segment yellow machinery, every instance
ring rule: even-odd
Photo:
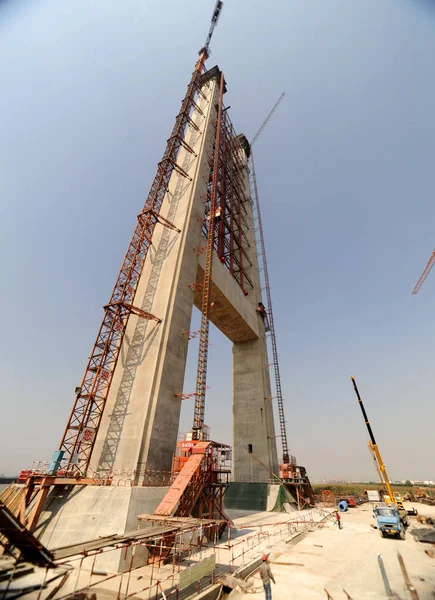
[[[382,484],[384,484],[384,483],[381,470],[380,470],[378,462],[373,447],[372,442],[368,439],[367,444],[370,452],[372,456],[377,473]]]
[[[377,457],[372,442],[369,440],[367,443],[370,452],[373,458],[374,464],[381,482],[384,487],[388,490],[389,481],[384,479],[383,473],[379,465]],[[393,499],[391,499],[389,495],[383,494],[383,501],[387,503],[396,503],[399,509],[404,510],[403,501],[401,496],[399,492],[394,492]]]
[[[403,510],[403,504],[400,498],[400,505],[393,491],[387,474],[386,469],[375,440],[373,432],[364,407],[354,376],[351,377],[353,385],[364,419],[369,435],[370,439],[368,442],[368,446],[371,453],[382,484],[386,488],[388,496],[384,496],[384,501],[394,504],[398,507],[396,508]]]
[[[394,502],[398,507],[401,510],[405,510],[404,508],[403,501],[399,493],[398,492],[394,492]],[[388,503],[392,503],[393,502],[390,498],[389,496],[384,495],[384,502]]]

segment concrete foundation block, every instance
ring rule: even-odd
[[[292,512],[294,509],[292,505],[296,502],[285,487],[277,483],[235,482],[231,482],[229,485],[224,497],[224,504],[227,509],[262,511]]]
[[[137,515],[147,513],[152,514],[168,490],[168,487],[126,487],[104,486],[74,486],[68,488],[51,490],[38,523],[35,534],[48,549],[54,549],[91,540],[110,535],[120,535],[137,530]],[[130,567],[131,549],[127,551],[113,551],[104,553],[97,559],[96,568],[110,572],[119,572],[125,563],[126,567]],[[136,549],[134,559],[136,566],[146,563],[147,551]]]

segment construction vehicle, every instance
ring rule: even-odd
[[[405,539],[405,525],[399,513],[399,510],[396,504],[392,503],[383,502],[378,504],[374,505],[373,512],[377,522],[377,527],[382,537],[393,536],[398,535],[401,539]]]
[[[401,496],[399,492],[394,492],[394,500],[395,504],[397,505],[399,509],[404,509],[403,501]],[[387,494],[384,494],[383,497],[384,502],[388,503],[392,503],[393,501]]]
[[[408,516],[416,516],[418,515],[418,511],[414,508],[410,510],[405,509],[404,505],[403,504],[403,499],[400,493],[398,492],[394,492],[394,494],[395,502],[399,509],[405,511]],[[384,502],[388,503],[392,502],[388,495],[384,494],[383,496]]]
[[[405,533],[405,529],[408,525],[407,511],[404,508],[401,498],[397,499],[392,489],[390,481],[387,474],[385,465],[383,461],[378,447],[369,421],[354,377],[351,378],[369,435],[370,439],[368,445],[374,461],[378,473],[380,477],[381,483],[385,488],[387,493],[384,497],[384,502],[375,506],[375,511],[377,506],[380,506],[385,509],[378,515],[383,518],[389,515],[384,514],[386,507],[391,510],[394,508],[403,527],[403,531],[400,535],[404,537]],[[395,533],[400,533],[402,529],[395,528]],[[381,520],[378,524],[378,528],[384,522]],[[394,514],[390,514],[389,518],[394,519]],[[385,528],[380,530],[381,534]],[[395,522],[391,520],[390,524]]]
[[[368,441],[367,444],[374,461],[375,467],[379,476],[381,482],[384,486],[385,483],[383,479],[382,473],[379,467],[377,459],[371,441]],[[394,492],[394,501],[397,505],[400,510],[406,510],[403,505],[403,500],[399,492]],[[385,503],[391,503],[392,501],[390,497],[385,490],[381,490],[381,494],[383,499]],[[417,510],[414,508],[406,511],[407,515],[414,516],[418,514]]]

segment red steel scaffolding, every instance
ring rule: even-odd
[[[215,141],[213,151],[209,157],[210,168],[203,224],[203,233],[207,239],[204,276],[202,285],[201,322],[199,333],[199,346],[194,414],[192,433],[195,440],[202,439],[202,430],[204,423],[204,418],[209,338],[209,312],[212,306],[211,295],[212,268],[214,251],[239,284],[243,292],[247,295],[246,285],[253,289],[253,284],[245,271],[244,263],[252,264],[246,251],[248,243],[244,230],[245,222],[243,215],[246,211],[245,203],[249,200],[244,193],[242,175],[243,165],[241,155],[244,151],[240,139],[235,132],[223,103],[225,84],[224,75],[220,73],[218,112],[216,122]],[[213,74],[214,68],[208,73]]]
[[[190,180],[190,177],[176,161],[181,147],[194,155],[193,149],[185,142],[185,134],[188,127],[199,129],[192,119],[193,110],[199,110],[196,100],[201,93],[201,78],[205,69],[204,64],[209,52],[208,48],[212,33],[222,7],[222,2],[217,2],[212,18],[212,22],[206,44],[201,51],[189,84],[173,129],[143,208],[138,217],[138,221],[108,304],[104,308],[104,317],[88,362],[81,384],[76,390],[76,397],[59,448],[62,453],[62,469],[67,473],[86,474],[96,437],[100,424],[130,314],[160,322],[158,317],[145,312],[134,306],[135,294],[152,239],[154,230],[158,223],[175,230],[175,226],[158,214],[174,171]]]

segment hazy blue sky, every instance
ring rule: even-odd
[[[392,478],[435,478],[435,271],[417,296],[410,294],[435,245],[435,124],[435,7],[432,1],[416,0],[227,0],[212,42],[211,66],[218,63],[229,85],[225,100],[237,130],[251,138],[282,91],[287,96],[255,147],[257,171],[270,269],[291,451],[315,478],[336,475],[355,479],[375,476],[366,445],[366,432],[349,377],[355,375]],[[59,442],[80,379],[139,210],[148,191],[200,48],[205,40],[214,0],[73,0],[0,0],[0,182],[1,216],[0,472],[16,472],[36,459],[48,459]],[[206,418],[217,441],[231,441],[231,345],[213,328]],[[193,390],[197,347],[192,343],[185,392]],[[192,400],[183,406],[182,431],[191,428]]]

